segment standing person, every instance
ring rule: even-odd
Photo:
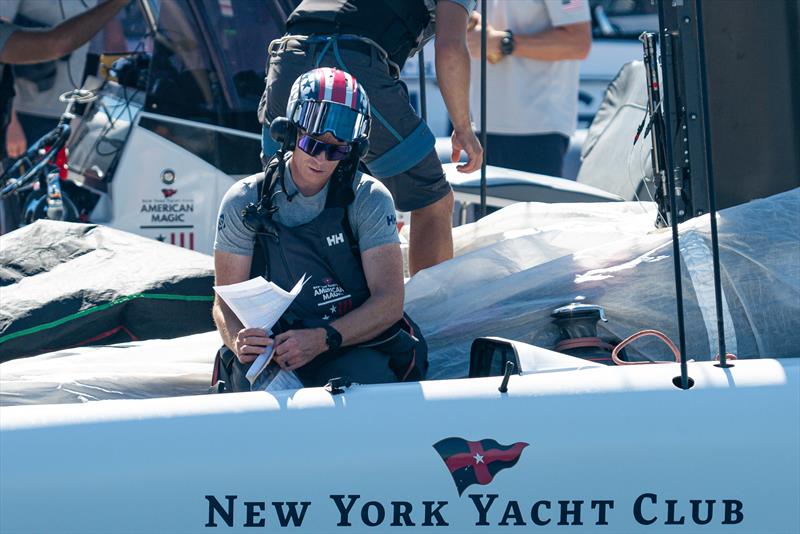
[[[487,0],[487,148],[487,164],[561,177],[564,155],[576,127],[580,61],[588,55],[591,45],[591,27],[588,0]],[[473,60],[471,102],[473,109],[480,109],[480,43],[481,23],[480,16],[476,11],[471,18],[468,45]]]
[[[363,159],[370,174],[380,179],[391,191],[398,209],[411,212],[409,266],[412,274],[451,258],[453,254],[452,229],[453,194],[434,148],[434,136],[409,103],[407,87],[398,77],[407,58],[435,34],[436,73],[454,130],[452,135],[453,161],[458,161],[461,149],[467,153],[468,162],[457,167],[460,172],[470,173],[480,168],[484,152],[472,129],[469,111],[469,54],[466,44],[466,24],[475,0],[303,0],[287,19],[287,35],[270,43],[266,88],[259,107],[259,119],[264,125],[264,154],[271,154],[267,133],[270,122],[282,113],[289,96],[289,88],[298,75],[316,66],[333,66],[352,73],[363,85],[372,103],[373,125],[369,140],[369,150]]]
[[[370,123],[369,99],[352,75],[337,69],[321,68],[302,74],[293,84],[284,117],[273,118],[272,131],[281,131],[282,147],[266,166],[266,171],[238,181],[229,189],[221,203],[214,248],[216,286],[237,283],[261,275],[285,289],[292,288],[304,274],[311,278],[273,329],[274,340],[263,329],[245,328],[219,296],[214,300],[213,317],[225,345],[219,352],[215,365],[215,378],[221,378],[230,391],[250,390],[245,377],[248,365],[268,346],[274,346],[273,358],[283,369],[295,371],[305,386],[322,386],[334,377],[346,377],[361,384],[423,379],[427,368],[427,345],[413,322],[403,313],[404,297],[403,263],[395,221],[395,210],[391,195],[381,183],[358,172],[357,167],[365,150]]]
[[[15,91],[14,105],[7,131],[7,152],[10,157],[17,157],[25,151],[28,145],[55,127],[64,109],[64,104],[57,99],[61,94],[81,86],[89,44],[85,43],[73,51],[55,60],[27,65],[18,65],[14,67],[15,81],[14,85]],[[97,5],[97,0],[59,0],[50,2],[38,0],[1,0],[0,5],[0,17],[10,20],[20,27],[39,29],[52,27]],[[118,22],[114,27],[117,37],[121,37]]]
[[[4,152],[6,147],[5,134],[12,108],[11,101],[14,95],[13,73],[9,65],[23,65],[55,60],[68,54],[86,43],[121,9],[131,0],[107,0],[79,15],[67,19],[51,28],[41,29],[23,28],[0,20],[0,95],[0,151]],[[58,9],[58,5],[50,2],[46,2],[50,9]],[[1,0],[0,4],[5,5],[5,0]],[[58,112],[63,111],[63,104]]]
[[[14,96],[12,65],[34,63],[52,60],[63,56],[85,43],[96,33],[121,9],[131,0],[106,0],[89,11],[65,21],[52,28],[44,30],[23,29],[0,20],[0,156],[4,156],[6,145],[6,128],[12,108],[12,100]],[[0,201],[0,235],[14,229],[18,225],[17,215],[20,209],[15,197]]]

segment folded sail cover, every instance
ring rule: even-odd
[[[102,226],[40,220],[33,224],[3,236],[0,259],[0,361],[81,345],[104,344],[140,339],[169,338],[212,330],[211,307],[213,296],[213,260],[209,256]]]

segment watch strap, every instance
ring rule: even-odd
[[[329,324],[323,326],[326,332],[326,344],[329,350],[334,350],[340,348],[342,341],[342,337],[340,332],[335,328]]]

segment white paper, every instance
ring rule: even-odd
[[[264,366],[251,381],[251,390],[277,391],[282,390],[298,389],[303,387],[302,383],[293,371],[286,371],[279,368],[277,364],[269,358]],[[271,354],[271,347],[267,352]]]
[[[246,328],[259,328],[265,330],[270,336],[272,328],[298,295],[309,278],[304,274],[289,293],[275,284],[266,280],[261,276],[240,283],[213,287],[216,292],[230,308]],[[269,368],[272,360],[272,345],[255,359],[245,375],[251,384],[251,389],[262,389],[268,391],[276,391],[282,389],[297,389],[303,385],[293,372],[281,370],[275,363],[272,369],[259,380],[264,370]]]
[[[268,282],[262,277],[257,277],[240,283],[222,286],[213,286],[216,292],[232,310],[246,328],[259,328],[269,331],[283,314],[308,280],[304,274],[291,291],[287,292],[272,282]]]

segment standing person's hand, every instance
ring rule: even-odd
[[[481,55],[481,16],[474,11],[469,20],[467,35],[467,44],[471,59],[480,59]],[[497,63],[503,59],[503,55],[501,49],[501,42],[506,33],[497,30],[488,23],[486,27],[487,37],[487,61],[491,64]]]
[[[11,158],[17,158],[24,154],[27,149],[27,142],[24,131],[17,118],[16,113],[12,113],[11,119],[8,124],[6,132],[6,153]]]
[[[451,137],[452,150],[451,161],[458,162],[460,158],[460,153],[462,149],[466,152],[468,159],[467,163],[460,165],[456,167],[459,172],[466,173],[471,173],[481,168],[483,157],[483,148],[473,130],[469,128],[460,131],[455,129]]]

